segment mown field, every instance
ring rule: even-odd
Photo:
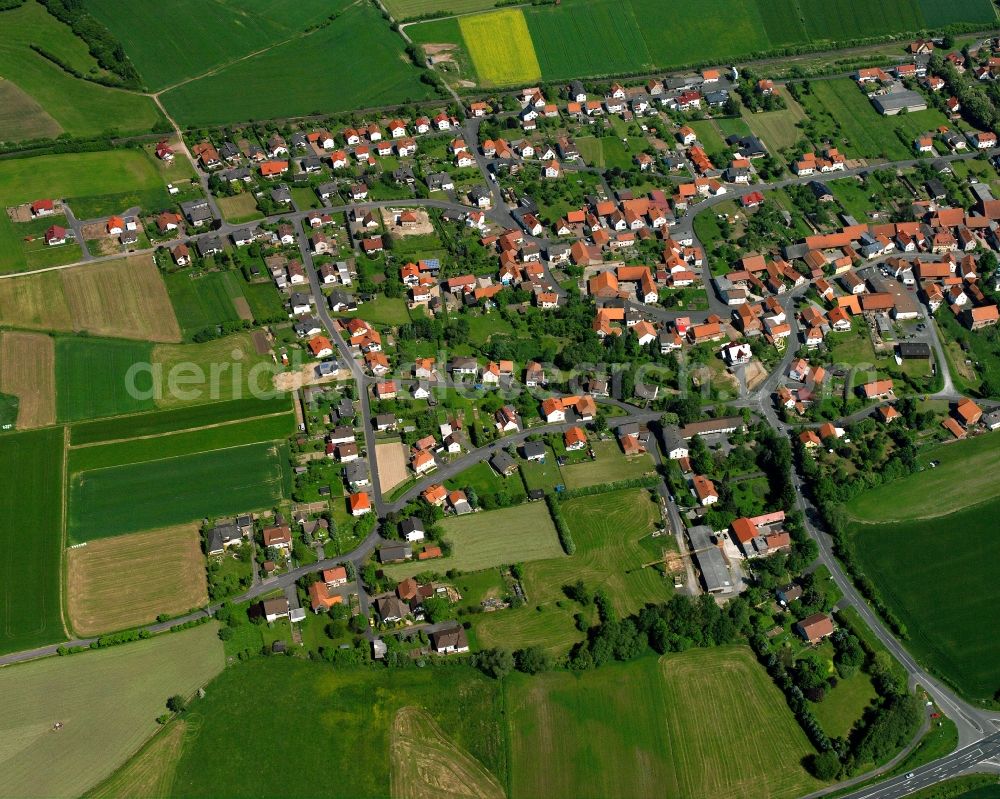
[[[148,529],[180,524],[206,517],[270,507],[282,499],[291,488],[287,445],[258,443],[250,445],[93,470],[76,474],[69,485],[69,538],[76,543]]]
[[[68,549],[67,608],[71,627],[78,636],[90,636],[125,629],[152,622],[161,614],[175,616],[206,604],[208,600],[200,534],[196,524],[187,525],[91,541],[86,546]]]
[[[60,609],[60,560],[62,548],[62,482],[63,432],[61,428],[47,428],[41,430],[6,434],[0,440],[0,473],[7,477],[0,484],[0,508],[4,508],[4,521],[0,528],[0,549],[4,578],[0,583],[0,652],[10,652],[30,648],[64,639],[64,632]],[[0,728],[13,720],[9,712],[0,723]]]
[[[194,279],[189,272],[180,272],[166,276],[165,283],[183,335],[188,339],[198,332],[225,322],[237,321],[241,318],[233,301],[245,299],[242,289],[242,279],[236,274],[228,271],[206,273]]]
[[[394,671],[342,668],[332,670],[323,664],[296,659],[264,658],[237,664],[223,672],[208,688],[206,697],[195,704],[188,715],[189,732],[172,781],[170,796],[260,795],[328,796],[349,798],[390,796],[395,760],[390,756],[393,730],[398,711],[416,707],[431,718],[442,738],[502,784],[507,771],[498,684],[467,667]],[[268,741],[267,768],[260,768],[259,741]],[[217,755],[221,739],[235,743],[223,758]],[[317,778],[316,764],[322,762],[333,778]],[[267,704],[246,701],[246,696],[268,696]],[[447,773],[428,775],[447,781]],[[412,761],[399,765],[411,770]]]
[[[670,537],[655,539],[648,537],[659,517],[658,506],[644,490],[630,489],[569,500],[562,504],[563,514],[570,528],[577,550],[573,556],[525,563],[523,585],[528,600],[524,607],[476,616],[476,633],[481,645],[517,647],[540,645],[555,654],[563,655],[583,635],[575,626],[573,615],[582,609],[566,600],[562,588],[582,580],[589,591],[606,590],[618,612],[624,615],[638,611],[646,604],[666,601],[672,593],[672,584],[652,568],[642,568],[642,564],[661,558],[663,548],[674,548]]]
[[[224,667],[223,648],[214,623],[128,645],[61,658],[49,658],[0,670],[0,687],[6,711],[0,721],[0,731],[9,745],[0,750],[0,772],[4,775],[2,794],[13,797],[78,796],[123,764],[158,729],[154,718],[164,712],[166,698],[173,694],[190,695],[217,675]],[[58,721],[64,726],[54,733],[51,726]]]
[[[12,81],[0,78],[0,141],[15,141],[57,137],[63,130],[56,120],[43,109],[41,105]]]
[[[277,415],[241,420],[203,429],[167,433],[156,436],[74,448],[69,451],[67,468],[69,474],[103,468],[170,458],[267,441],[286,440],[295,430],[294,416],[289,412]]]
[[[1000,584],[997,580],[997,564],[1000,560],[1000,536],[996,522],[1000,509],[1000,500],[995,498],[972,507],[932,519],[873,524],[854,523],[849,530],[857,561],[865,574],[874,581],[883,600],[904,623],[908,632],[907,646],[921,662],[954,684],[964,695],[976,699],[992,697],[1000,684],[1000,661],[996,656],[996,637],[988,622],[1000,597]],[[968,467],[966,473],[976,475],[975,467]],[[935,489],[927,486],[928,495]]]
[[[626,458],[615,440],[608,441],[596,441],[592,444],[597,460],[571,464],[560,469],[567,489],[573,489],[639,477],[654,470],[654,465],[649,455],[645,454]]]
[[[0,333],[0,392],[18,397],[19,403],[17,422],[18,429],[27,429],[55,424],[55,393],[54,342],[51,337],[43,334],[16,332]]]
[[[800,105],[790,96],[786,94],[785,99],[787,107],[781,110],[768,112],[752,113],[744,110],[744,118],[751,131],[763,141],[767,147],[774,151],[794,146],[803,136],[803,132],[795,125],[805,118],[805,113]]]
[[[31,158],[5,160],[0,165],[0,207],[13,206],[42,198],[67,199],[78,218],[89,218],[100,213],[92,198],[117,198],[109,212],[122,211],[135,203],[137,192],[163,198],[163,205],[169,204],[164,182],[157,167],[145,152],[136,150],[103,151],[39,156]],[[0,272],[17,272],[53,264],[29,259],[29,251],[33,256],[32,246],[23,241],[25,234],[40,235],[53,220],[43,220],[14,224],[5,213],[0,215]],[[76,251],[69,245],[51,248],[39,243],[39,257],[56,258],[55,263],[68,262],[61,254]],[[0,71],[4,67],[0,57]]]
[[[913,31],[954,22],[993,22],[997,18],[989,0],[968,0],[952,4],[939,0],[891,0],[873,5],[859,0],[835,0],[832,6],[819,0],[708,0],[694,5],[675,0],[565,0],[561,4],[524,8],[529,37],[491,24],[497,36],[490,38],[485,20],[494,20],[496,12],[461,17],[458,25],[437,21],[412,24],[406,30],[418,42],[452,44],[465,48],[483,84],[517,84],[536,80],[527,67],[537,60],[544,81],[710,63],[718,63],[791,46],[815,43],[833,45],[847,40]],[[397,0],[397,4],[420,2],[421,12],[452,9],[449,0]],[[482,36],[468,34],[483,19]]]
[[[86,799],[119,799],[125,795],[133,799],[158,799],[169,796],[176,762],[181,753],[188,724],[179,719],[157,731],[147,743],[121,767],[105,780],[85,794]]]
[[[387,23],[371,4],[350,5],[335,21],[305,37],[287,42],[164,93],[161,98],[169,112],[183,124],[206,124],[340,111],[427,99],[433,95],[430,86],[419,81],[419,72],[406,58],[401,37],[391,31]],[[358,76],[356,71],[358,63],[365,63],[364,77]],[[253,92],[244,92],[245,86],[253,86]]]
[[[130,378],[130,371],[136,364],[150,364],[153,349],[149,343],[109,339],[93,339],[86,337],[59,337],[56,342],[56,380],[57,416],[60,421],[73,421],[153,409],[153,399],[149,397],[152,386],[149,370],[144,369]]]
[[[562,549],[545,503],[534,502],[504,509],[444,519],[440,524],[444,532],[444,538],[452,542],[453,552],[450,557],[434,561],[433,566],[437,570],[457,569],[463,571],[475,571],[510,563],[557,558],[562,555]],[[399,580],[424,570],[428,563],[415,561],[386,566],[383,571],[393,579]]]
[[[521,9],[509,9],[474,16],[462,17],[459,21],[459,26],[467,48],[480,79],[485,85],[507,85],[534,81],[541,77],[542,73],[525,17]]]
[[[70,445],[75,446],[149,436],[238,421],[254,416],[259,416],[290,411],[290,398],[286,395],[269,400],[260,400],[252,398],[205,404],[135,415],[111,420],[99,420],[74,424],[70,430]]]
[[[748,648],[728,647],[716,649],[699,649],[660,658],[647,657],[582,673],[552,672],[531,677],[515,674],[504,685],[511,736],[511,797],[515,799],[544,796],[556,798],[586,796],[642,797],[660,795],[688,799],[754,799],[762,795],[762,785],[771,799],[800,796],[820,786],[801,766],[801,761],[812,749],[781,695]],[[740,757],[732,756],[739,741]]]
[[[267,3],[248,6],[235,0],[220,0],[207,4],[191,0],[174,0],[169,7],[170,25],[164,25],[164,7],[152,0],[138,0],[129,4],[129,14],[122,14],[120,5],[111,0],[86,0],[85,5],[92,14],[105,25],[120,42],[150,89],[159,90],[288,39],[301,35],[306,29],[344,8],[348,0],[271,0]]]
[[[90,54],[86,44],[36,2],[30,0],[17,9],[0,12],[0,25],[4,32],[0,45],[0,73],[21,92],[6,91],[4,96],[14,99],[19,109],[28,113],[23,128],[17,107],[11,108],[0,102],[0,140],[16,141],[37,136],[59,135],[60,130],[75,136],[93,136],[110,131],[131,134],[145,133],[166,122],[150,98],[76,78],[30,48],[30,44],[39,44],[65,62],[86,74],[102,72]]]

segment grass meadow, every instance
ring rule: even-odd
[[[744,110],[744,118],[751,131],[763,141],[767,147],[774,151],[794,146],[803,136],[803,132],[795,125],[805,118],[805,113],[801,106],[791,97],[786,93],[784,97],[788,107],[777,111],[754,113]]]
[[[257,443],[250,445],[93,470],[76,474],[69,485],[69,538],[76,543],[154,528],[175,525],[203,518],[273,506],[288,493],[290,480],[287,445]]]
[[[161,98],[169,112],[183,124],[191,125],[225,123],[243,120],[326,113],[428,99],[433,96],[432,87],[419,81],[419,72],[405,56],[403,39],[391,30],[374,6],[366,3],[351,5],[334,21],[305,37],[283,43],[164,93]],[[365,64],[364,79],[346,79],[356,70],[359,63]],[[253,92],[243,91],[246,86],[253,86]]]
[[[996,577],[996,565],[1000,560],[1000,537],[996,523],[1000,500],[995,499],[939,518],[874,524],[853,524],[849,531],[861,570],[877,584],[880,596],[907,627],[907,646],[923,664],[938,673],[967,696],[976,699],[992,697],[1000,684],[1000,662],[996,657],[996,640],[988,622],[1000,597],[1000,589]]]
[[[484,646],[520,647],[538,645],[557,655],[565,654],[573,643],[583,638],[583,633],[576,629],[573,615],[582,610],[585,616],[590,612],[565,599],[562,588],[582,579],[590,592],[602,588],[607,591],[617,611],[624,615],[638,611],[646,604],[666,601],[672,592],[672,584],[652,568],[642,568],[642,564],[661,558],[663,547],[673,548],[671,538],[651,539],[649,535],[660,516],[657,505],[644,490],[631,489],[569,500],[561,506],[578,550],[573,556],[525,563],[523,584],[527,599],[523,607],[475,617],[478,641]]]
[[[52,427],[34,431],[13,433],[0,437],[0,473],[8,477],[0,485],[0,507],[4,508],[4,522],[0,528],[0,543],[4,578],[0,587],[0,652],[18,651],[61,640],[65,638],[60,609],[60,560],[62,548],[62,494],[63,428]],[[6,771],[1,761],[0,772]]]
[[[0,725],[4,740],[13,744],[0,751],[0,771],[4,776],[5,796],[78,796],[120,767],[157,729],[155,717],[165,712],[165,699],[172,694],[190,695],[217,675],[224,667],[223,648],[214,623],[118,647],[61,658],[49,658],[9,667],[0,671],[0,687],[6,711]],[[58,732],[51,731],[56,720],[64,724]]]
[[[793,798],[820,786],[799,764],[812,749],[778,690],[748,648],[697,649],[660,658],[650,656],[581,673],[552,672],[531,677],[515,674],[503,685],[511,734],[511,799],[526,797],[613,796],[625,798],[664,795],[681,799],[748,799],[759,797],[764,783],[771,799]],[[739,757],[733,757],[733,742],[745,742]]]
[[[206,697],[194,704],[188,714],[189,732],[173,778],[170,795],[176,797],[217,795],[222,785],[228,795],[301,795],[351,798],[389,796],[395,762],[390,755],[393,729],[399,710],[418,707],[432,719],[441,736],[463,750],[503,784],[507,768],[499,684],[464,666],[393,671],[339,668],[299,659],[259,658],[227,668],[208,688]],[[261,768],[259,741],[268,741],[267,768]],[[235,741],[235,745],[220,758],[219,740]],[[266,705],[245,701],[247,696],[268,696]],[[328,775],[317,779],[316,764],[322,762]],[[412,761],[399,763],[404,768],[412,767]]]
[[[0,141],[15,141],[48,138],[54,138],[62,132],[61,126],[37,101],[10,80],[0,78]]]
[[[476,571],[505,564],[561,557],[563,552],[546,505],[541,501],[507,508],[457,517],[449,517],[440,522],[444,538],[453,544],[453,552],[450,557],[434,561],[433,568],[442,571],[453,569],[464,571]],[[400,580],[424,570],[429,564],[416,561],[385,566],[384,571],[391,579]]]
[[[33,135],[50,135],[61,132],[53,128],[53,122],[64,132],[74,136],[93,136],[112,131],[127,134],[145,133],[165,122],[152,99],[135,93],[110,88],[74,77],[29,47],[35,42],[83,73],[100,75],[101,71],[84,42],[75,36],[69,27],[55,19],[40,3],[30,0],[18,8],[0,13],[0,20],[4,33],[0,46],[0,74],[20,89],[17,98],[22,109],[30,113],[26,126],[0,103],[0,140],[15,141]],[[11,92],[6,92],[8,98],[15,96]]]
[[[232,271],[206,273],[195,278],[190,271],[183,271],[166,276],[165,283],[183,335],[188,341],[195,333],[225,322],[239,321],[240,317],[233,301],[244,297],[241,278]]]
[[[654,465],[649,454],[626,457],[621,451],[616,441],[594,441],[592,445],[597,459],[568,465],[560,469],[567,489],[574,489],[638,477],[654,471]]]
[[[486,85],[508,85],[535,81],[541,77],[542,73],[524,13],[518,8],[460,18],[459,26],[468,51],[481,82]]]
[[[129,370],[136,364],[150,363],[153,348],[149,343],[109,339],[78,337],[59,337],[56,342],[56,378],[57,416],[60,421],[73,421],[150,410],[154,407],[153,400],[133,395],[129,388],[130,383],[141,391],[148,391],[152,384],[148,372],[140,373],[133,382],[128,379]]]

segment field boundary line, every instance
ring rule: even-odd
[[[851,522],[863,525],[903,524],[909,522],[917,522],[937,519],[954,514],[974,509],[978,506],[997,501],[1000,495],[995,495],[958,508],[950,509],[942,512],[914,517],[886,519],[874,521],[866,520],[856,516],[849,511],[847,512]]]
[[[71,637],[73,631],[69,622],[68,603],[68,572],[69,566],[67,554],[68,535],[69,487],[69,476],[68,472],[69,458],[69,446],[70,434],[69,425],[63,425],[63,436],[61,482],[60,488],[61,494],[61,520],[59,600],[62,625],[67,638]]]
[[[265,445],[272,445],[277,442],[285,443],[288,439],[264,439],[259,441],[200,450],[193,452],[141,461],[120,464],[109,466],[102,466],[91,469],[86,469],[74,474],[84,474],[90,472],[107,471],[105,470],[128,468],[151,463],[157,463],[184,458],[188,458],[209,453]]]
[[[286,410],[267,414],[238,419],[229,420],[200,426],[130,437],[85,443],[77,445],[67,444],[68,449],[81,450],[108,445],[179,435],[192,432],[197,432],[250,422],[268,419],[285,415],[290,412]],[[145,414],[139,413],[118,417],[126,420],[131,416],[140,416]],[[215,449],[225,449],[233,447],[221,447]]]

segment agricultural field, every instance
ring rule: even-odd
[[[937,110],[931,109],[888,117],[880,115],[854,81],[848,77],[811,83],[811,92],[802,96],[804,110],[823,135],[827,135],[850,158],[886,158],[892,160],[902,160],[912,157],[912,141],[918,134],[947,124],[947,119]]]
[[[640,477],[654,470],[654,465],[649,454],[626,457],[621,451],[615,440],[594,441],[592,445],[596,456],[596,460],[567,465],[561,469],[566,488],[570,490],[600,484]]]
[[[289,412],[291,408],[288,394],[269,400],[251,398],[190,406],[114,419],[78,423],[71,426],[70,443],[73,447],[89,444],[150,436],[241,421],[250,417]]]
[[[200,535],[196,524],[187,525],[97,540],[68,550],[67,609],[72,630],[79,636],[91,636],[151,623],[160,614],[178,616],[193,608],[204,606],[208,600]]]
[[[615,796],[640,798],[654,793],[684,799],[749,799],[760,796],[764,784],[771,799],[800,796],[820,786],[801,766],[801,760],[813,750],[778,690],[747,647],[729,647],[713,649],[697,649],[660,658],[646,657],[581,673],[551,672],[531,677],[513,674],[504,685],[509,725],[519,734],[511,736],[511,797]],[[738,758],[732,756],[732,741],[753,741]]]
[[[1000,555],[1000,541],[995,520],[1000,512],[1000,500],[994,498],[975,506],[926,520],[909,518],[905,521],[872,523],[853,522],[849,531],[860,569],[876,584],[881,598],[906,626],[908,633],[907,646],[919,660],[959,689],[965,695],[975,700],[992,697],[1000,683],[1000,663],[995,656],[995,637],[982,621],[991,617],[1000,595],[995,569]],[[925,483],[923,497],[944,498],[948,493],[935,492],[934,483]],[[892,504],[903,507],[912,487],[906,486]],[[980,475],[976,467],[968,464],[962,474]],[[899,558],[902,551],[908,553],[905,559]]]
[[[85,0],[86,7],[120,42],[150,90],[157,91],[287,40],[301,37],[307,29],[343,9],[348,0],[302,0],[273,0],[259,7],[230,0],[219,0],[208,5],[191,0],[175,0],[170,7],[171,25],[163,26],[163,7],[150,0],[133,2],[127,15],[121,13],[121,7],[112,0]]]
[[[450,557],[434,561],[434,567],[439,570],[457,569],[463,571],[475,571],[510,563],[557,558],[562,555],[562,549],[545,503],[535,502],[508,508],[458,517],[449,517],[440,522],[444,538],[453,544],[453,553]],[[383,570],[391,579],[399,580],[423,570],[428,564],[416,562],[387,565]]]
[[[925,27],[918,0],[894,0],[884,3],[865,3],[858,0],[834,0],[827,2],[820,0],[797,0],[805,22],[806,31],[811,41],[838,41],[869,36],[875,33],[899,31],[915,31]]]
[[[754,134],[758,136],[773,153],[785,148],[793,147],[803,136],[801,129],[796,125],[805,118],[805,111],[787,92],[784,96],[787,107],[781,110],[756,113],[752,113],[744,109],[743,114],[746,123]]]
[[[60,559],[62,548],[62,489],[63,429],[54,427],[35,431],[13,433],[0,437],[0,474],[18,477],[0,483],[0,507],[4,508],[5,518],[0,530],[0,547],[4,579],[0,585],[0,652],[17,651],[63,640],[65,636],[60,609]]]
[[[178,719],[157,732],[129,761],[96,787],[84,794],[86,799],[119,799],[125,795],[134,799],[160,799],[169,795],[173,777],[174,767],[182,751],[187,725],[185,721]]]
[[[171,202],[157,167],[145,152],[137,150],[113,151],[47,155],[30,158],[6,160],[0,164],[0,207],[15,206],[41,198],[65,198],[80,219],[123,210],[143,198],[162,198],[162,206]],[[61,263],[79,258],[77,245],[50,247],[38,243],[28,244],[21,240],[28,234],[39,236],[53,219],[14,224],[5,213],[0,213],[0,273],[16,272]],[[104,209],[109,199],[113,200],[109,210]],[[0,55],[0,70],[4,67]]]
[[[392,757],[392,738],[400,710],[416,707],[423,730],[432,719],[436,730],[435,738],[412,741],[418,746],[433,744],[437,758],[445,757],[484,786],[504,782],[507,769],[499,685],[467,667],[394,671],[342,668],[332,669],[320,663],[286,658],[260,658],[231,666],[208,687],[206,697],[194,704],[188,714],[189,729],[169,794],[176,797],[216,795],[222,784],[231,795],[304,795],[348,798],[390,796],[394,769],[413,769],[413,762],[401,762]],[[260,768],[259,747],[252,742],[266,740],[271,752],[266,768]],[[225,739],[236,743],[225,757],[218,757],[218,742]],[[317,780],[315,766],[320,761],[334,778]],[[471,794],[440,791],[417,794],[422,798]],[[244,701],[248,695],[269,696],[266,705]],[[352,745],[330,746],[335,739]]]
[[[460,18],[459,25],[464,41],[481,82],[486,85],[507,85],[530,82],[539,79],[542,74],[524,13],[518,8]]]
[[[166,287],[184,337],[189,340],[196,333],[223,323],[237,321],[241,318],[236,306],[238,300],[245,302],[242,286],[242,277],[231,271],[205,273],[193,278],[192,272],[186,270],[165,276]]]
[[[4,740],[13,744],[0,751],[0,770],[4,775],[4,795],[26,797],[77,796],[108,776],[121,765],[158,729],[154,718],[164,712],[166,697],[175,694],[189,696],[224,669],[223,647],[213,623],[131,644],[62,658],[48,658],[0,670],[0,688],[7,710],[0,724]],[[64,725],[55,733],[51,727],[56,720]]]
[[[91,470],[171,458],[268,441],[286,440],[295,430],[294,416],[289,412],[281,414],[231,422],[214,427],[167,433],[156,436],[73,448],[69,450],[67,468],[70,475]]]
[[[520,608],[476,616],[476,635],[482,645],[515,647],[539,645],[557,655],[562,655],[583,635],[574,626],[573,614],[580,608],[567,602],[562,588],[581,579],[589,591],[606,590],[618,612],[624,615],[638,611],[648,602],[665,602],[672,592],[672,584],[652,568],[643,568],[643,564],[662,558],[663,549],[674,547],[671,537],[653,539],[648,537],[659,517],[658,507],[645,490],[630,489],[573,499],[563,502],[562,509],[577,548],[574,556],[524,563],[524,587],[528,603]]]
[[[29,47],[33,43],[38,43],[67,63],[86,74],[100,75],[102,71],[90,55],[86,44],[74,35],[70,28],[54,18],[39,3],[30,0],[16,9],[0,12],[0,23],[5,33],[0,45],[0,74],[21,91],[7,90],[4,95],[18,103],[12,108],[0,103],[0,140],[12,141],[35,136],[51,136],[63,132],[76,136],[94,136],[114,130],[124,134],[144,134],[165,122],[152,99],[138,94],[107,87],[74,77]],[[21,118],[12,116],[18,107],[28,113],[27,127],[22,127]]]
[[[129,376],[129,371],[135,364],[149,364],[153,348],[148,343],[109,339],[94,339],[86,337],[61,337],[56,339],[56,380],[57,418],[61,421],[75,421],[97,417],[115,415],[153,409],[153,400],[147,397],[151,393],[152,381],[148,370],[141,370],[133,381]]]
[[[0,78],[0,141],[12,141],[50,138],[54,138],[62,132],[62,128],[55,119],[44,110],[39,103],[10,80]]]
[[[980,22],[990,25],[995,25],[997,16],[992,3],[988,0],[949,0],[945,2],[941,0],[919,0],[919,6],[927,26],[939,26],[959,21]]]
[[[416,707],[404,707],[397,711],[392,728],[390,755],[391,761],[391,796],[395,799],[430,799],[443,796],[471,795],[480,799],[506,799],[506,793],[501,783],[482,764],[459,747],[446,735],[428,713]]]
[[[249,445],[81,472],[74,476],[69,485],[69,536],[73,544],[152,528],[165,527],[203,518],[273,506],[288,493],[290,482],[287,445],[258,443]]]
[[[404,52],[404,41],[391,30],[374,6],[366,3],[350,5],[333,21],[307,36],[285,42],[166,92],[160,97],[166,108],[182,124],[197,125],[341,111],[428,99],[434,95],[431,87],[419,80],[419,70],[410,63]],[[323,80],[316,76],[351,74],[362,61],[365,65],[365,80]],[[248,85],[255,87],[251,94],[241,90]]]
[[[385,4],[390,13],[398,21],[413,19],[431,13],[460,14],[491,10],[496,6],[496,0],[389,0]]]
[[[17,429],[27,429],[55,424],[55,350],[53,338],[43,334],[15,332],[0,333],[0,392],[18,397]]]

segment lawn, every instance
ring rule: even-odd
[[[163,8],[152,0],[138,0],[130,5],[128,14],[123,14],[115,0],[86,0],[85,5],[92,14],[105,25],[122,45],[150,89],[160,90],[179,81],[196,76],[257,51],[302,34],[306,29],[345,7],[348,0],[271,0],[265,4],[246,5],[235,0],[218,0],[208,5],[192,0],[173,0],[170,7],[170,26],[163,25]]]
[[[241,120],[327,113],[427,99],[433,96],[432,87],[419,81],[419,71],[405,57],[403,39],[393,33],[374,6],[364,3],[349,6],[333,21],[305,37],[287,42],[164,93],[162,100],[169,112],[183,124],[222,124]],[[352,75],[360,62],[365,64],[364,80],[323,80],[318,75]],[[253,92],[243,91],[245,86],[253,86]]]
[[[208,687],[206,697],[193,705],[187,721],[196,725],[186,739],[169,795],[176,797],[219,795],[221,785],[226,795],[365,797],[389,797],[393,774],[401,768],[411,770],[413,762],[431,762],[442,772],[451,772],[450,763],[434,758],[392,756],[393,731],[403,708],[421,708],[435,723],[439,735],[468,754],[503,784],[508,769],[499,685],[467,667],[384,670],[338,668],[298,659],[264,657],[232,666]],[[269,757],[266,768],[261,768],[259,743],[268,740]],[[218,756],[218,741],[227,739],[236,743],[223,758]],[[316,763],[337,777],[317,779]],[[246,702],[247,696],[267,696],[267,703]],[[417,747],[429,739],[422,734],[410,740]],[[422,797],[441,793],[391,794]]]
[[[74,137],[89,137],[112,131],[128,134],[146,133],[165,121],[152,100],[138,94],[110,88],[74,77],[29,47],[37,43],[83,73],[101,72],[95,60],[89,55],[87,45],[66,26],[49,14],[39,3],[30,0],[19,8],[2,12],[3,38],[0,42],[0,73],[21,90],[17,96],[23,110],[31,112],[24,127],[18,118],[4,124],[9,109],[0,102],[0,140],[11,141],[30,136],[59,134],[52,124]],[[0,177],[0,187],[6,182]],[[7,98],[15,96],[8,91]]]
[[[865,710],[877,696],[870,675],[860,670],[846,680],[838,677],[837,686],[831,690],[827,690],[825,698],[820,703],[810,703],[810,708],[826,734],[832,738],[837,737],[846,738],[853,726],[862,716]]]
[[[295,430],[294,416],[289,412],[281,414],[253,419],[241,420],[203,429],[167,433],[153,437],[129,440],[104,444],[96,444],[70,450],[68,460],[68,474],[72,475],[84,471],[171,458],[268,441],[285,441]]]
[[[635,140],[638,144],[636,151],[627,149],[619,137],[598,137],[586,136],[575,140],[581,153],[581,157],[587,165],[604,169],[616,167],[627,170],[632,167],[634,155],[643,150],[641,140]],[[550,210],[548,216],[554,220],[563,214]]]
[[[449,517],[440,522],[444,539],[452,543],[453,551],[450,557],[429,562],[416,561],[386,566],[383,571],[392,579],[399,580],[430,568],[442,572],[447,570],[476,571],[505,564],[561,557],[562,550],[546,505],[541,501],[507,508],[458,517]]]
[[[462,472],[450,480],[446,481],[446,487],[461,489],[470,487],[482,498],[503,494],[510,498],[513,503],[523,502],[526,498],[523,482],[515,475],[506,478],[501,476],[486,462],[481,462]]]
[[[156,435],[243,420],[252,417],[284,412],[290,409],[289,397],[285,395],[269,400],[250,398],[190,406],[114,419],[79,423],[71,426],[70,444],[75,447],[87,444]]]
[[[68,549],[67,592],[67,609],[71,626],[77,635],[90,636],[150,623],[160,614],[175,616],[207,604],[206,580],[200,535],[196,524],[90,541],[87,546]]]
[[[616,440],[600,441],[595,440],[592,445],[597,460],[568,465],[562,468],[562,474],[567,488],[572,489],[640,477],[655,470],[649,454],[627,457],[621,452]]]
[[[18,651],[61,640],[65,637],[60,610],[60,561],[62,549],[62,480],[63,432],[61,428],[48,428],[42,430],[7,434],[0,438],[0,472],[8,477],[0,486],[0,507],[4,508],[4,523],[0,529],[0,543],[3,553],[3,579],[0,591],[0,652]]]
[[[217,202],[227,222],[241,224],[246,222],[263,218],[263,214],[258,208],[255,196],[248,190],[232,196],[218,198]]]
[[[976,507],[954,512],[936,521],[906,521],[878,524],[853,524],[850,529],[856,559],[863,573],[876,584],[881,598],[902,621],[908,632],[907,646],[923,664],[945,678],[967,696],[976,700],[993,697],[1000,682],[1000,660],[996,656],[996,639],[989,622],[1000,595],[1000,586],[996,578],[996,565],[1000,560],[1000,535],[995,521],[1000,510],[1000,500],[994,499]],[[924,496],[947,496],[927,484]],[[963,475],[979,475],[977,468],[966,463]]]
[[[714,121],[710,120],[696,120],[688,123],[695,131],[698,137],[699,142],[705,150],[709,157],[715,159],[727,146],[719,132]],[[720,163],[719,166],[725,166]]]
[[[359,306],[358,311],[347,314],[331,314],[335,317],[341,316],[347,318],[360,317],[373,324],[380,325],[398,326],[409,323],[410,319],[405,300],[401,298],[392,298],[379,294],[374,299]]]
[[[0,751],[0,770],[4,775],[5,796],[78,796],[120,767],[157,729],[155,717],[165,712],[165,699],[173,694],[190,695],[224,669],[223,648],[214,623],[128,645],[61,658],[48,658],[0,670],[0,692],[4,697],[5,711],[2,727],[5,741],[15,744]],[[63,722],[57,733],[51,730],[55,721]]]
[[[60,421],[74,421],[153,409],[153,400],[145,397],[152,383],[147,371],[131,378],[129,374],[133,365],[150,363],[152,348],[149,343],[100,338],[78,337],[59,337],[56,342],[56,366],[57,416]]]
[[[528,490],[540,489],[547,493],[564,484],[564,479],[556,460],[555,454],[551,446],[546,446],[546,456],[544,462],[523,460],[518,461],[524,482]]]
[[[88,201],[83,198],[105,195],[123,196],[132,191],[153,191],[168,197],[159,171],[146,153],[140,150],[119,150],[115,151],[51,155],[0,161],[0,206],[14,206],[41,198],[68,199],[73,210],[81,218],[88,218]],[[5,213],[0,215],[0,273],[15,272],[74,261],[80,257],[77,245],[46,246],[37,239],[32,244],[22,241],[26,235],[40,236],[54,220],[37,220],[26,223],[13,223]],[[113,209],[121,212],[133,203],[126,203]]]
[[[581,673],[559,671],[528,677],[515,673],[504,685],[509,724],[518,733],[511,736],[511,797],[615,796],[626,797],[668,796],[678,799],[749,799],[760,796],[763,784],[770,799],[800,796],[820,786],[799,764],[812,749],[776,687],[748,649],[740,647],[695,650],[660,658],[650,656]],[[732,756],[733,741],[750,742],[737,758]]]
[[[540,78],[542,73],[524,13],[518,8],[459,18],[459,26],[466,46],[481,82],[486,85],[509,85],[530,82]]]
[[[744,118],[751,131],[760,138],[769,149],[773,152],[793,146],[802,138],[803,134],[797,124],[805,118],[805,112],[799,104],[786,92],[783,96],[788,107],[782,110],[754,113],[744,110]]]
[[[525,563],[523,584],[527,599],[524,607],[476,617],[477,637],[484,646],[504,645],[514,647],[540,645],[560,656],[583,635],[574,627],[573,614],[582,610],[564,597],[563,587],[582,579],[589,591],[601,588],[607,591],[617,611],[624,615],[638,611],[644,604],[666,601],[672,592],[671,584],[656,570],[642,566],[661,557],[664,549],[676,549],[672,538],[652,539],[649,535],[659,518],[658,507],[645,491],[632,489],[568,500],[561,506],[578,551],[571,557]]]
[[[919,459],[925,469],[861,494],[847,505],[848,512],[859,521],[869,523],[922,520],[940,517],[971,506],[993,500],[1000,496],[1000,486],[994,476],[1000,463],[1000,435],[990,433],[962,441],[945,444],[923,450]],[[941,462],[935,469],[926,466],[933,460]]]
[[[240,317],[234,302],[239,299],[245,299],[241,288],[244,282],[238,274],[230,271],[204,273],[196,276],[189,269],[165,276],[164,280],[183,335],[188,341],[196,333],[226,322],[238,321]]]
[[[272,507],[288,493],[290,478],[287,446],[267,443],[251,445],[94,470],[75,475],[70,483],[69,526],[71,540],[75,543],[147,529],[175,525],[207,517]]]

